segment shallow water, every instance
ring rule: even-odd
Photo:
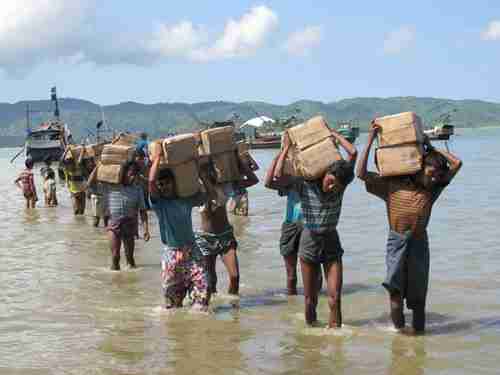
[[[384,249],[387,227],[384,204],[365,192],[358,180],[346,192],[339,230],[345,251],[343,310],[345,326],[339,331],[326,330],[327,304],[323,295],[319,307],[320,327],[306,328],[302,315],[303,297],[286,297],[285,276],[277,245],[285,201],[259,184],[250,193],[250,217],[233,219],[240,246],[241,298],[236,301],[223,294],[214,299],[210,314],[194,314],[184,310],[168,314],[161,311],[159,250],[160,246],[157,225],[153,220],[153,239],[148,245],[139,240],[136,259],[140,269],[115,273],[107,270],[110,258],[104,229],[91,227],[91,217],[73,217],[67,192],[59,186],[60,205],[57,209],[40,208],[30,211],[24,209],[21,195],[11,183],[23,164],[20,159],[14,166],[8,163],[15,150],[0,149],[2,172],[0,177],[1,247],[0,278],[3,287],[0,296],[0,374],[251,374],[255,373],[416,374],[497,374],[500,348],[500,238],[497,233],[500,214],[499,129],[486,129],[476,131],[464,130],[452,145],[452,150],[463,157],[465,167],[436,204],[430,228],[431,254],[431,278],[428,314],[428,334],[422,338],[396,334],[390,328],[386,293],[380,285],[384,275]],[[256,151],[254,155],[265,171],[275,151]],[[219,262],[219,291],[228,286],[224,267]],[[195,212],[195,224],[200,223]]]

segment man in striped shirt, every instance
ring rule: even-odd
[[[342,261],[343,251],[336,228],[339,220],[344,192],[348,184],[354,179],[354,167],[357,156],[356,148],[335,130],[331,130],[334,138],[347,153],[347,160],[342,159],[334,163],[322,178],[312,181],[283,175],[284,170],[282,162],[276,169],[275,176],[273,183],[277,186],[290,186],[295,183],[301,204],[304,224],[304,228],[300,238],[299,255],[304,286],[305,306],[305,317],[307,324],[312,325],[317,321],[316,309],[318,301],[320,273],[322,264],[327,283],[328,301],[330,309],[329,328],[340,328],[342,324],[341,303],[341,295],[343,275],[343,266]],[[285,160],[290,147],[288,136],[285,136],[281,160]]]
[[[382,177],[376,173],[367,171],[367,164],[370,150],[379,128],[376,124],[372,124],[367,145],[357,171],[357,176],[365,182],[367,191],[386,201],[390,231],[388,240],[386,257],[387,273],[383,286],[388,290],[390,298],[391,317],[396,329],[403,329],[405,325],[403,300],[406,300],[407,307],[413,311],[413,318],[412,325],[415,333],[423,333],[425,329],[425,307],[428,284],[429,268],[429,252],[427,230],[433,204],[461,168],[462,162],[450,153],[434,149],[427,140],[426,145],[427,152],[424,158],[424,169],[415,176]]]
[[[148,220],[143,190],[141,186],[135,183],[135,179],[140,168],[133,162],[125,166],[125,170],[122,184],[113,184],[103,183],[104,199],[105,210],[109,215],[109,220],[108,231],[109,231],[112,260],[111,270],[120,270],[120,252],[122,243],[123,243],[126,261],[130,268],[136,268],[134,256],[135,244],[135,239],[138,238],[138,216],[140,216],[144,229],[144,240],[148,242],[150,238]]]

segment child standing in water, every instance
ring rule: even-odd
[[[56,188],[55,173],[51,167],[45,174],[45,179],[43,188],[45,201],[45,205],[49,207],[56,207],[58,204],[56,190],[58,189]]]
[[[427,139],[426,144],[427,152],[424,158],[424,168],[418,174],[410,176],[382,177],[376,173],[367,171],[368,158],[373,143],[380,128],[372,122],[367,144],[357,171],[358,177],[365,182],[367,191],[385,201],[389,222],[389,233],[386,251],[386,260],[387,274],[383,285],[389,293],[391,318],[396,329],[403,329],[405,325],[404,308],[403,303],[405,299],[407,307],[413,311],[412,327],[417,334],[423,333],[425,329],[425,309],[428,286],[430,260],[427,227],[430,219],[432,207],[442,192],[455,176],[463,164],[458,158],[447,152],[434,149]]]
[[[38,200],[35,183],[34,182],[33,166],[34,166],[33,160],[28,158],[25,162],[25,168],[20,174],[14,182],[22,191],[26,202],[26,208],[35,208],[36,203]]]
[[[205,200],[205,194],[200,193],[188,198],[176,197],[174,176],[169,169],[160,170],[160,154],[153,161],[149,176],[149,190],[153,209],[157,215],[163,249],[161,256],[161,279],[163,292],[165,299],[165,307],[169,309],[182,307],[183,301],[189,291],[193,302],[193,308],[202,311],[207,311],[210,297],[205,259],[195,242],[192,220],[192,208],[203,204]]]

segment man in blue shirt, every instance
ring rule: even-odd
[[[203,204],[205,200],[205,194],[200,193],[188,198],[180,198],[176,196],[175,189],[174,176],[169,169],[160,170],[160,154],[153,162],[149,176],[149,188],[153,210],[157,215],[160,231],[161,241],[164,246],[161,256],[162,274],[161,272],[162,287],[167,309],[182,307],[185,296],[189,293],[193,301],[193,307],[202,311],[207,311],[210,295],[208,289],[208,281],[205,260],[200,250],[196,244],[192,221],[192,208]]]

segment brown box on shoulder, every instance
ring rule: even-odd
[[[325,119],[321,116],[317,116],[312,118],[304,123],[293,127],[287,130],[291,143],[300,151],[306,148],[318,143],[331,136],[331,132]]]
[[[381,176],[386,177],[393,176],[412,175],[417,173],[422,169],[423,159],[423,154],[424,152],[422,144],[409,144],[405,145],[401,145],[392,147],[379,147],[376,151],[378,169]]]
[[[111,142],[115,145],[128,146],[135,146],[140,137],[134,134],[122,133],[120,134],[119,134],[117,138],[116,138]]]
[[[217,180],[218,184],[219,183],[235,182],[240,180],[241,176],[239,168],[238,159],[235,150],[231,151],[214,155],[211,156],[215,171]]]
[[[335,162],[342,159],[342,157],[338,149],[331,138],[327,138],[320,142],[296,153],[296,163],[297,169],[302,177],[307,180],[313,180],[322,177],[331,165]]]
[[[115,164],[126,164],[126,163],[134,160],[135,156],[135,146],[131,146],[115,144],[105,144],[101,156],[101,163],[106,165]]]
[[[124,169],[122,165],[116,164],[99,164],[97,171],[97,181],[102,182],[113,184],[119,184],[122,182]]]
[[[200,192],[201,186],[199,179],[199,174],[198,165],[195,159],[187,162],[171,167],[172,172],[174,176],[175,181],[175,185],[176,195],[180,198],[186,198],[194,195]]]
[[[380,126],[380,130],[378,133],[378,142],[381,147],[412,143],[423,143],[424,139],[423,125],[420,117],[413,112],[405,112],[403,113],[382,117],[375,119],[375,123]]]
[[[164,139],[162,143],[163,153],[164,158],[166,164],[170,166],[174,166],[188,162],[196,159],[198,155],[194,134],[184,134]]]
[[[201,141],[205,152],[210,155],[214,155],[231,151],[235,150],[234,131],[234,127],[230,126],[225,126],[212,129],[208,129],[201,132]]]

